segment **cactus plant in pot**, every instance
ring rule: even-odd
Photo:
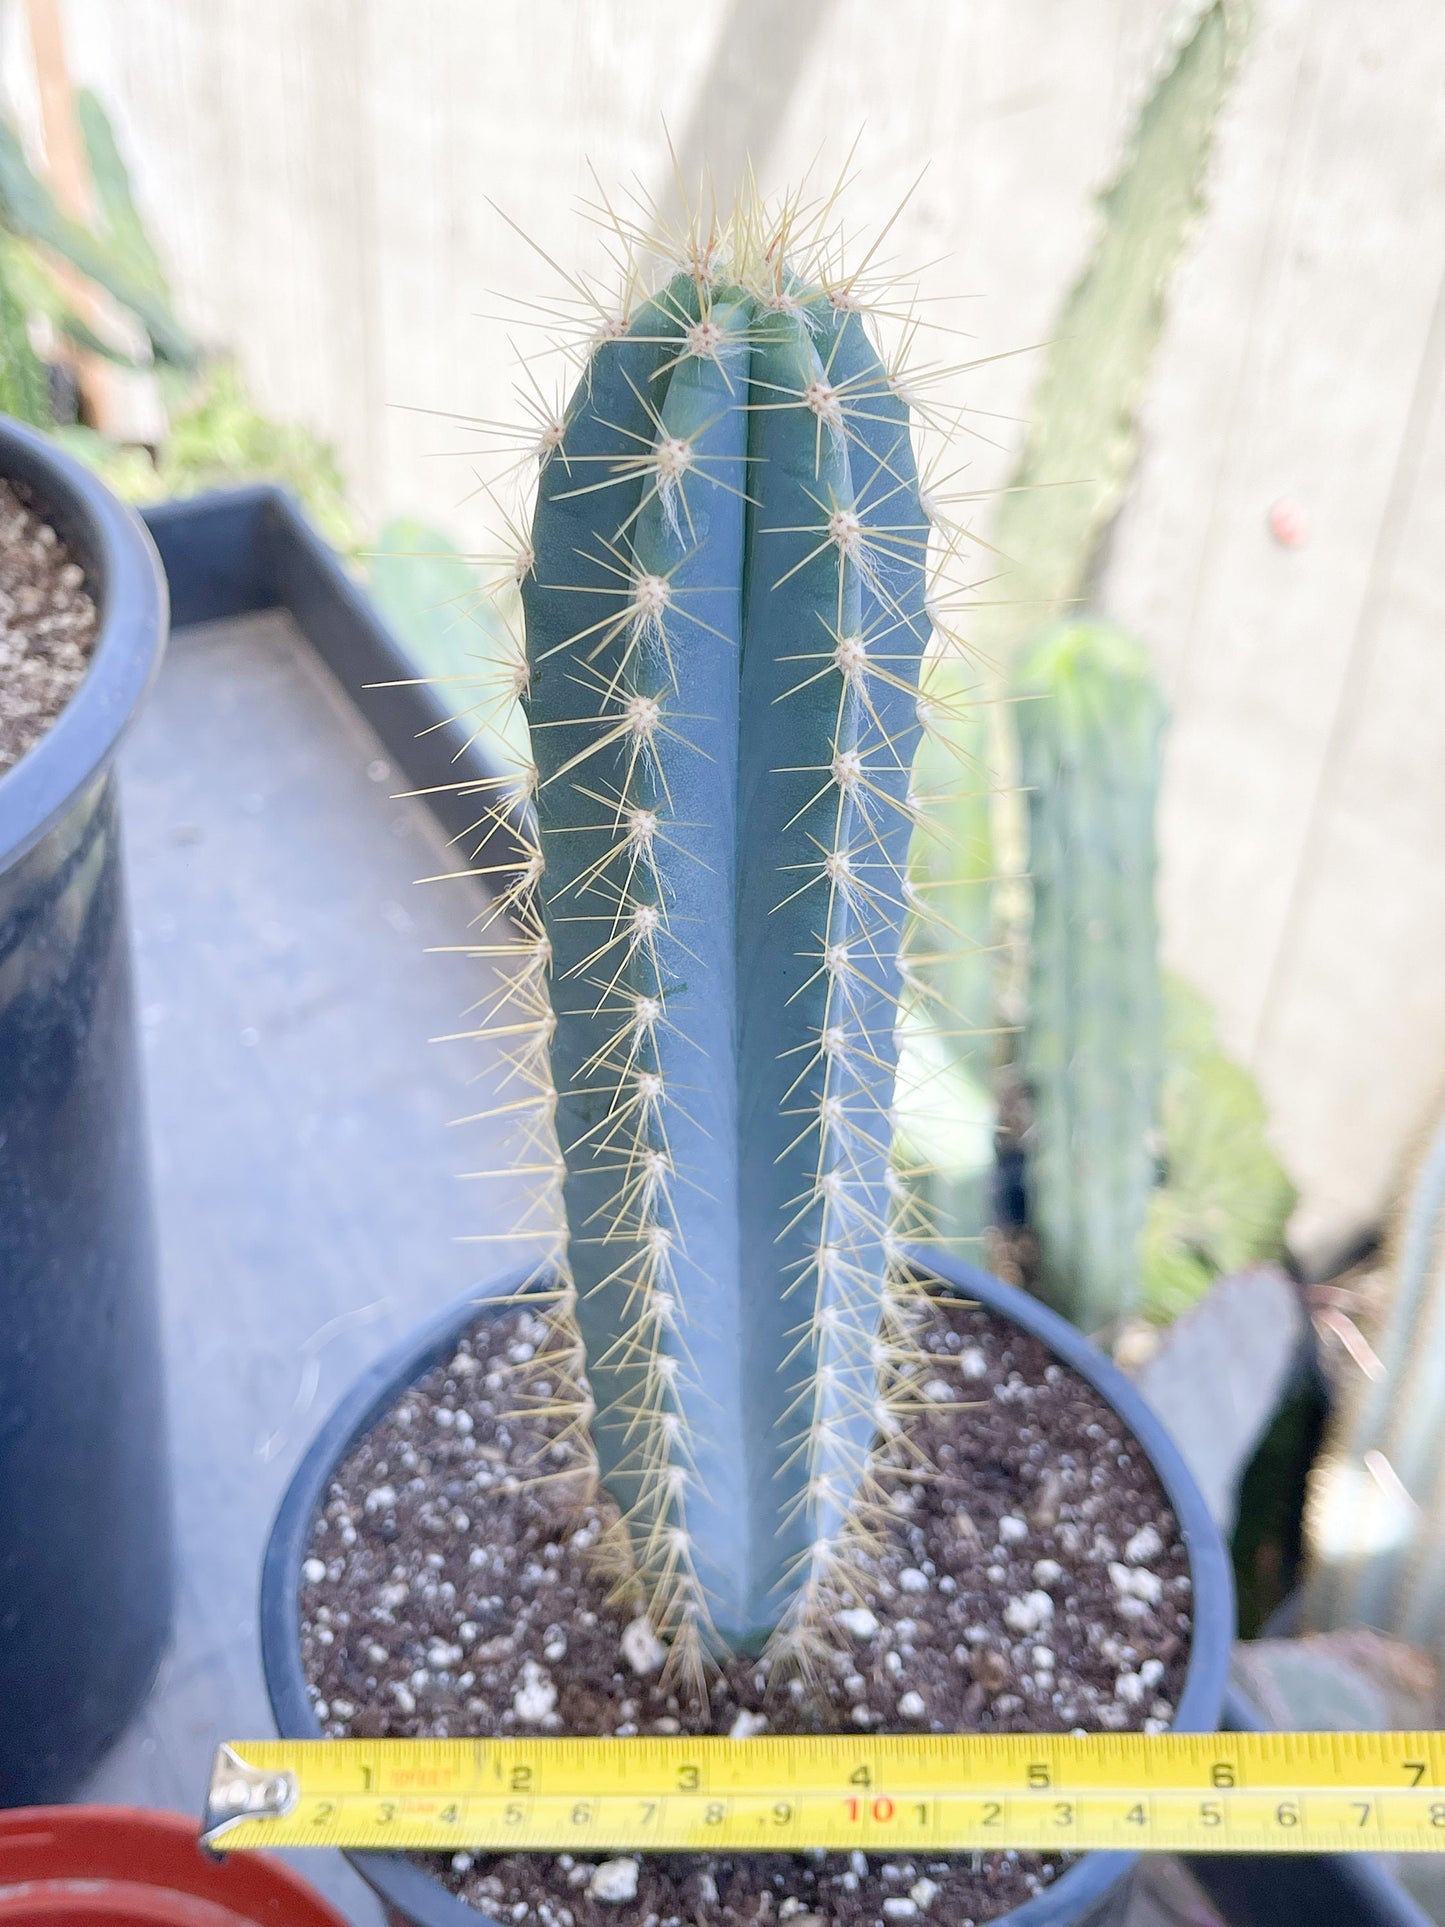
[[[358,1385],[304,1460],[276,1522],[263,1583],[263,1643],[274,1708],[287,1733],[778,1732],[1213,1724],[1233,1622],[1227,1567],[1203,1504],[1155,1420],[1109,1365],[1049,1311],[979,1273],[927,1257],[927,1222],[890,1150],[897,1008],[917,984],[907,847],[933,800],[912,777],[919,737],[937,728],[932,663],[944,648],[927,569],[937,512],[919,487],[909,376],[880,355],[869,307],[874,285],[836,251],[826,199],[812,236],[798,202],[688,232],[669,269],[597,323],[571,401],[540,437],[536,510],[517,566],[526,623],[513,678],[536,759],[522,782],[535,839],[474,866],[500,888],[479,949],[502,973],[487,1020],[550,1246],[538,1267],[455,1309]],[[367,1855],[363,1869],[404,1918],[463,1924],[478,1908],[543,1922],[781,1916],[1104,1921],[1120,1903],[1123,1856],[1062,1863],[976,1855],[885,1865],[861,1856],[474,1860],[466,1850],[429,1868]]]

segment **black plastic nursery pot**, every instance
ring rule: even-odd
[[[1195,1607],[1191,1648],[1175,1725],[1181,1730],[1212,1731],[1221,1716],[1234,1626],[1234,1604],[1229,1559],[1200,1492],[1159,1420],[1126,1378],[1078,1332],[1043,1305],[985,1273],[930,1257],[925,1267],[954,1291],[1034,1335],[1106,1399],[1151,1463],[1179,1522],[1189,1561]],[[265,1556],[261,1592],[261,1636],[267,1687],[279,1729],[286,1738],[315,1738],[320,1732],[307,1691],[299,1647],[299,1594],[311,1523],[339,1463],[410,1385],[449,1355],[460,1335],[485,1312],[488,1299],[502,1301],[524,1281],[509,1278],[450,1307],[372,1368],[339,1404],[309,1447],[281,1503]],[[1137,1855],[1107,1852],[1086,1855],[1039,1896],[998,1919],[999,1927],[1118,1927],[1124,1918]],[[474,1927],[487,1920],[403,1856],[358,1853],[350,1857],[401,1927]]]
[[[0,780],[0,1806],[65,1798],[118,1734],[147,1691],[168,1631],[172,1586],[171,1529],[151,1208],[120,837],[114,753],[158,666],[167,631],[167,588],[145,527],[92,476],[33,431],[0,419],[0,474],[66,542],[99,608],[100,627],[89,673],[48,733]]]

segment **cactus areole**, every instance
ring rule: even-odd
[[[754,1651],[822,1586],[861,1490],[884,1408],[888,1335],[903,1286],[889,1145],[920,670],[926,643],[925,564],[928,540],[906,405],[848,291],[804,280],[762,255],[758,274],[681,273],[597,343],[543,457],[523,597],[538,848],[525,909],[550,987],[549,1047],[576,1313],[585,1344],[602,1475],[623,1509],[656,1624],[673,1635]]]

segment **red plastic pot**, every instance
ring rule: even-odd
[[[348,1927],[348,1922],[284,1865],[266,1856],[250,1853],[215,1862],[199,1850],[197,1822],[181,1814],[123,1807],[58,1806],[10,1809],[0,1813],[0,1927]]]

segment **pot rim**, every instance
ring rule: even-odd
[[[1233,1576],[1227,1551],[1204,1498],[1164,1425],[1129,1379],[1079,1331],[1041,1302],[979,1269],[933,1253],[913,1252],[916,1268],[1034,1336],[1103,1396],[1144,1451],[1177,1518],[1189,1561],[1193,1602],[1190,1652],[1173,1731],[1215,1731],[1224,1700],[1234,1628]],[[309,1444],[281,1500],[265,1550],[260,1591],[261,1645],[267,1691],[279,1732],[287,1738],[321,1738],[300,1662],[297,1605],[309,1526],[337,1463],[388,1410],[401,1390],[438,1364],[458,1338],[497,1298],[513,1303],[536,1277],[529,1271],[495,1281],[435,1314],[368,1369],[342,1398]],[[423,1927],[500,1927],[499,1923],[453,1896],[424,1870],[400,1855],[357,1852],[346,1855],[386,1903]],[[991,1923],[989,1927],[1064,1927],[1089,1920],[1091,1910],[1135,1865],[1137,1853],[1094,1850],[1082,1856],[1041,1894]]]
[[[83,568],[99,613],[99,632],[89,668],[69,702],[42,737],[0,779],[0,870],[22,858],[66,812],[82,789],[107,766],[159,668],[168,626],[168,590],[159,559],[141,519],[114,496],[100,479],[38,431],[8,418],[0,418],[0,478],[19,486],[33,510],[52,525]]]
[[[137,1927],[203,1920],[211,1927],[253,1927],[262,1922],[285,1927],[347,1927],[343,1916],[294,1870],[269,1854],[239,1855],[221,1861],[198,1852],[199,1826],[194,1817],[166,1810],[96,1804],[16,1807],[0,1811],[0,1921],[115,1919],[131,1912]]]

